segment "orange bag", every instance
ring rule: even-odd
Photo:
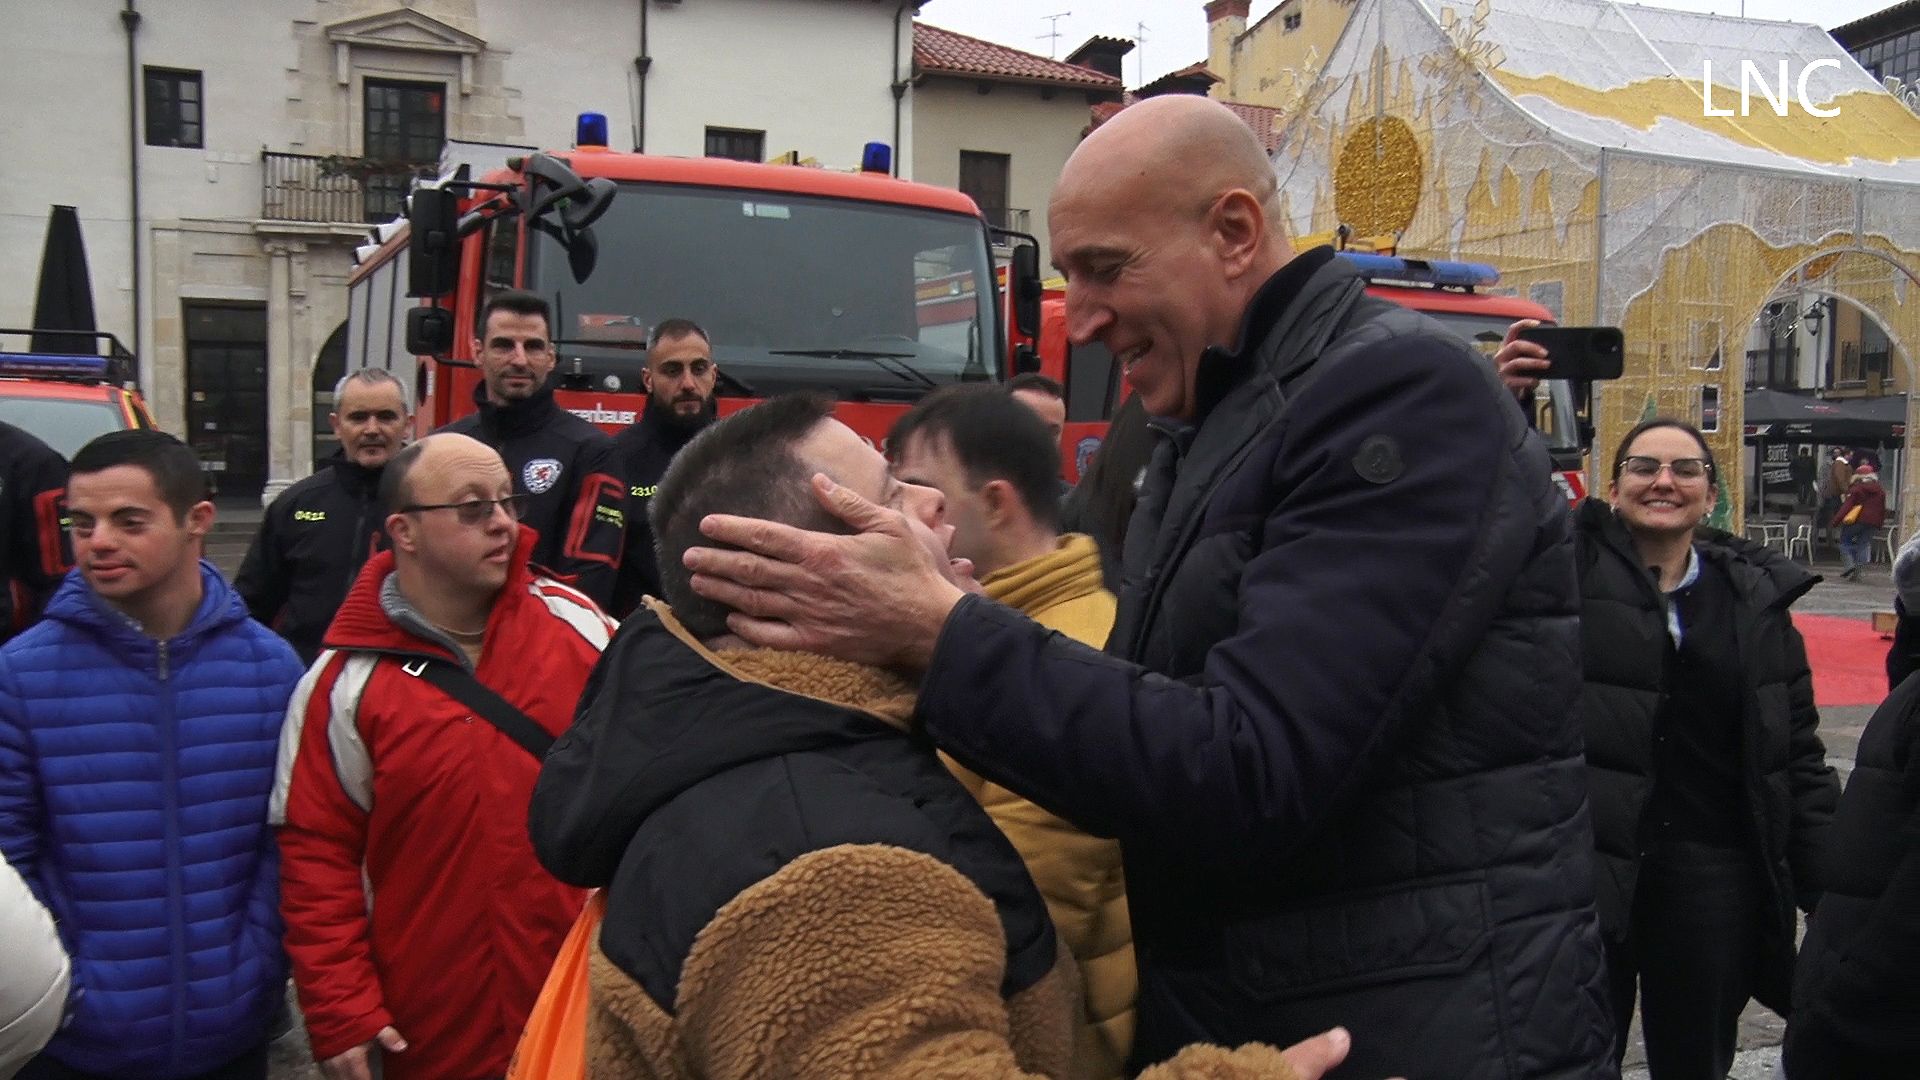
[[[1861,505],[1854,505],[1842,519],[1842,525],[1848,525],[1855,524],[1861,515],[1863,508]]]
[[[586,1030],[589,1006],[589,961],[605,909],[604,889],[592,892],[583,910],[563,942],[536,1002],[509,1066],[506,1080],[586,1080]]]

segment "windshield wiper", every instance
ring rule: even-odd
[[[723,382],[732,386],[738,394],[750,397],[756,397],[760,396],[752,386],[737,376],[733,375],[724,367],[716,364],[714,370],[717,381]]]
[[[795,356],[832,359],[911,359],[914,353],[837,348],[822,348],[820,349],[798,349],[768,350],[771,355]]]
[[[930,377],[905,361],[913,357],[913,353],[840,348],[817,349],[769,350],[770,355],[791,356],[826,359],[869,360],[891,373],[907,381],[917,382],[928,390],[937,389],[939,384]]]

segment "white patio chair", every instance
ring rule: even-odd
[[[1813,559],[1813,543],[1812,526],[1810,522],[1804,522],[1797,525],[1787,544],[1787,554],[1789,558],[1794,557],[1796,550],[1803,551],[1807,562],[1811,563]]]

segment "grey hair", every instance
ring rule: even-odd
[[[350,382],[357,381],[373,385],[390,383],[399,389],[405,411],[410,415],[413,411],[410,389],[403,380],[388,369],[373,367],[362,367],[346,374],[337,381],[332,395],[332,409],[338,412],[344,393]]]

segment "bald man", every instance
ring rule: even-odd
[[[967,767],[1123,847],[1141,980],[1135,1065],[1162,1059],[1189,1041],[1290,1043],[1338,1022],[1353,1030],[1353,1076],[1596,1077],[1616,1072],[1595,915],[1582,746],[1572,707],[1579,690],[1577,608],[1567,511],[1551,485],[1549,457],[1487,364],[1434,321],[1367,295],[1355,268],[1326,248],[1295,254],[1281,232],[1275,174],[1252,133],[1223,106],[1177,94],[1138,102],[1082,141],[1062,173],[1048,213],[1072,342],[1105,344],[1162,433],[1127,539],[1119,617],[1105,656],[975,594],[915,547],[900,517],[818,479],[819,497],[857,529],[837,536],[737,518],[709,518],[706,535],[745,550],[693,548],[694,588],[735,610],[733,632],[753,643],[823,652],[921,673],[918,722]]]
[[[584,898],[549,876],[534,857],[525,822],[541,755],[565,727],[614,625],[581,593],[529,568],[535,534],[518,523],[525,502],[497,451],[465,435],[438,433],[396,454],[383,473],[380,492],[391,549],[369,559],[324,638],[324,650],[295,691],[283,732],[271,816],[280,829],[282,902],[288,953],[316,1060],[326,1080],[363,1080],[377,1074],[371,1055],[382,1054],[386,1079],[502,1076],[543,980]]]

